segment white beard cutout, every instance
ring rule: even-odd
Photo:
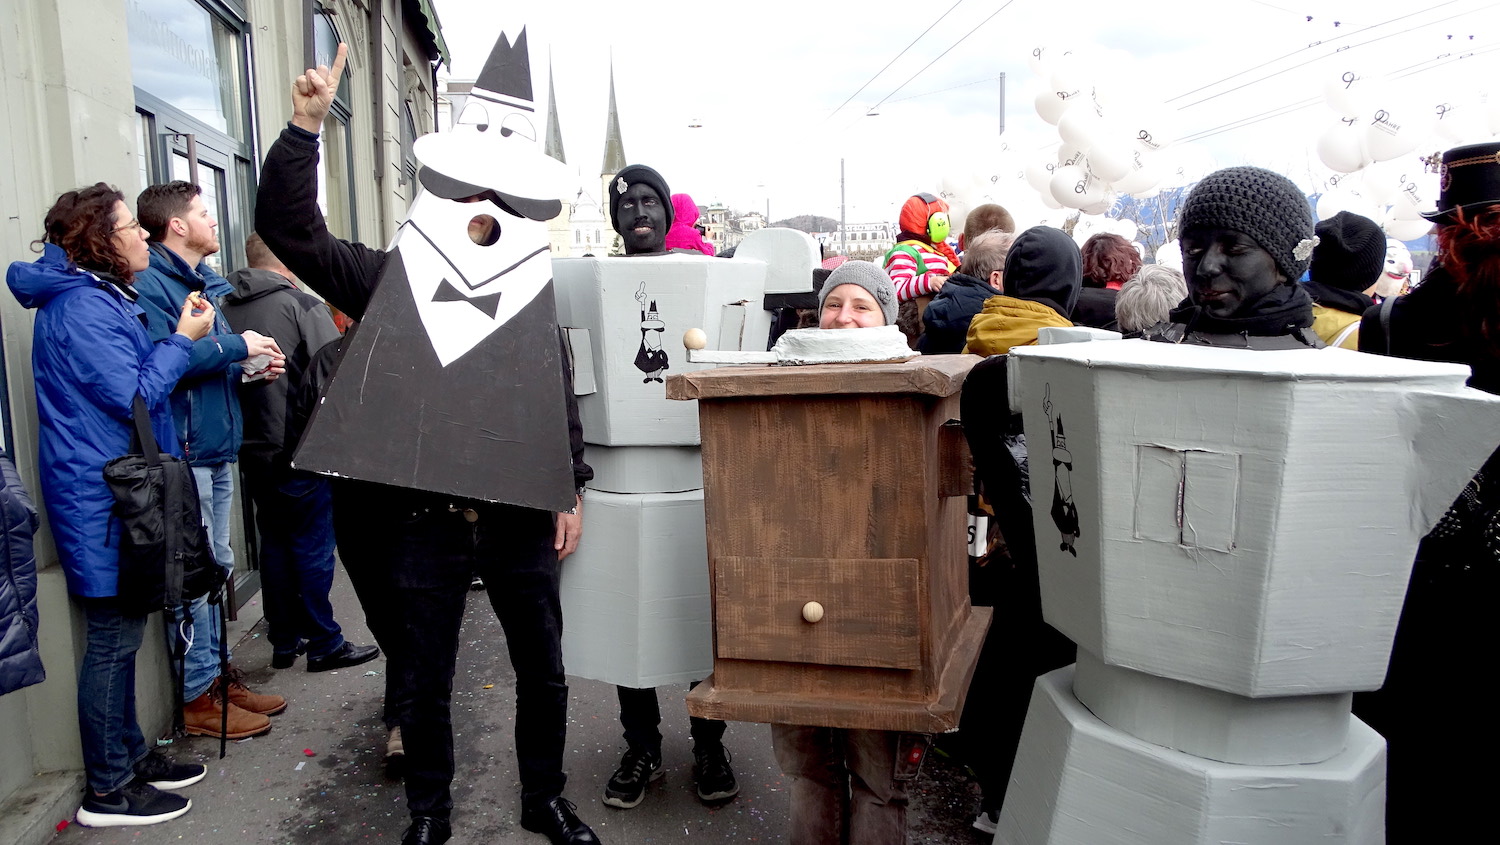
[[[402,225],[392,245],[399,250],[417,310],[433,349],[443,367],[462,357],[529,304],[551,279],[550,250],[546,223],[515,216],[489,200],[464,204],[423,191],[412,204],[407,221]],[[494,217],[500,229],[498,240],[488,247],[477,244],[467,235],[468,221],[481,214]]]

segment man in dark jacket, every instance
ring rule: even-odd
[[[284,358],[274,340],[254,332],[235,334],[220,311],[211,334],[194,343],[190,366],[172,393],[173,418],[184,454],[192,467],[216,563],[232,574],[235,559],[229,542],[234,483],[234,468],[241,440],[241,418],[237,393],[245,362],[253,358],[270,378],[280,374]],[[218,252],[217,223],[204,205],[199,186],[177,181],[148,187],[139,197],[137,216],[150,239],[150,268],[136,275],[135,286],[152,341],[162,341],[175,333],[182,302],[194,292],[219,307],[231,288],[203,259]],[[193,635],[188,646],[183,673],[183,722],[187,733],[241,739],[270,731],[270,716],[285,710],[284,698],[250,692],[235,672],[221,680],[218,610],[203,597],[192,603]],[[219,698],[227,691],[229,699],[227,731],[222,727]]]
[[[326,478],[291,469],[291,450],[301,431],[288,431],[288,393],[299,389],[311,355],[340,336],[326,305],[292,285],[291,272],[271,253],[260,236],[252,234],[245,245],[249,267],[234,272],[228,280],[234,290],[226,297],[222,311],[233,324],[274,338],[287,353],[287,375],[269,384],[246,383],[241,390],[245,437],[239,454],[248,493],[255,506],[256,522],[260,537],[262,586],[273,668],[288,669],[305,650],[309,672],[356,665],[378,658],[379,648],[346,642],[328,601],[334,573],[334,541],[330,484]]]
[[[460,626],[472,575],[479,572],[503,627],[516,680],[516,749],[522,791],[520,825],[561,844],[599,842],[563,796],[567,693],[562,656],[558,563],[576,548],[581,527],[581,489],[593,472],[582,460],[582,430],[556,324],[543,220],[559,212],[561,203],[536,193],[510,193],[489,183],[510,179],[528,191],[548,161],[529,139],[538,136],[518,102],[531,100],[524,32],[513,47],[502,35],[478,79],[457,129],[418,142],[422,186],[393,251],[378,250],[332,237],[317,206],[318,137],[340,80],[348,48],[341,44],[332,68],[309,69],[293,86],[293,119],[266,155],[257,198],[256,229],[276,255],[306,283],[360,323],[352,330],[294,457],[294,466],[315,465],[371,477],[395,470],[421,484],[337,479],[334,486],[334,519],[342,557],[368,618],[396,618],[398,636],[386,652],[410,700],[399,709],[405,753],[405,785],[411,819],[401,845],[438,845],[450,839],[454,756],[450,708]],[[481,220],[498,225],[499,238],[461,242],[463,235],[437,224]],[[427,165],[427,151],[466,145],[479,152],[452,160],[453,172],[437,172]],[[442,484],[474,482],[474,466],[483,470],[484,496],[437,492]],[[438,477],[423,475],[446,460],[462,461]],[[494,126],[522,126],[519,132],[482,132]],[[482,326],[457,338],[454,328]]]
[[[37,639],[38,623],[36,569],[32,538],[38,526],[37,511],[8,455],[0,450],[0,696],[43,681],[45,676]]]
[[[941,288],[923,313],[924,332],[916,348],[924,354],[957,354],[963,351],[970,322],[983,309],[985,301],[1000,294],[1003,288],[1003,269],[1014,236],[1006,232],[990,231],[975,237],[965,250],[962,267]]]

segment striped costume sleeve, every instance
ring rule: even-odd
[[[948,276],[950,271],[946,259],[939,255],[921,252],[924,266],[919,273],[916,262],[910,253],[904,250],[899,250],[891,254],[885,268],[896,290],[898,302],[905,302],[936,291],[939,287],[936,283]]]

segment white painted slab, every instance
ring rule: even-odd
[[[562,649],[567,674],[637,688],[701,680],[712,671],[711,615],[702,492],[625,495],[590,491],[584,501],[584,531],[578,550],[562,563],[561,594],[564,622]]]
[[[1074,670],[1068,666],[1037,679],[994,842],[1000,845],[1369,845],[1384,842],[1385,778],[1385,742],[1377,733],[1350,715],[1347,749],[1323,763],[1289,766],[1233,765],[1206,760],[1145,742],[1113,729],[1096,718],[1070,694]]]
[[[1115,729],[1151,743],[1196,756],[1227,763],[1258,765],[1285,765],[1323,762],[1344,750],[1347,737],[1352,693],[1264,698],[1250,698],[1108,665],[1080,648],[1072,690],[1075,696],[1093,715]]]
[[[1330,350],[1251,351],[1128,341],[1021,347],[1010,354],[1011,380],[1026,427],[1045,619],[1106,663],[1250,697],[1307,695],[1379,688],[1417,543],[1500,440],[1500,399],[1463,387],[1468,368]],[[1061,521],[1054,516],[1054,501],[1065,502]]]
[[[588,445],[585,450],[585,460],[593,469],[596,475],[586,486],[590,490],[624,494],[684,492],[703,489],[701,450],[695,446],[631,446],[615,447]]]

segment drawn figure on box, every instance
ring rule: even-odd
[[[669,360],[666,352],[661,345],[661,337],[665,330],[665,324],[660,318],[656,303],[653,299],[648,307],[644,281],[634,298],[641,304],[641,317],[640,324],[642,340],[633,364],[646,375],[642,383],[658,382],[663,383],[662,372],[669,368]]]
[[[1061,535],[1060,550],[1066,551],[1076,557],[1077,553],[1074,545],[1081,532],[1078,511],[1074,501],[1071,483],[1072,457],[1067,447],[1063,424],[1060,413],[1055,414],[1050,397],[1050,383],[1045,387],[1043,408],[1048,418],[1052,444],[1052,463],[1054,467],[1054,495],[1050,514]]]

